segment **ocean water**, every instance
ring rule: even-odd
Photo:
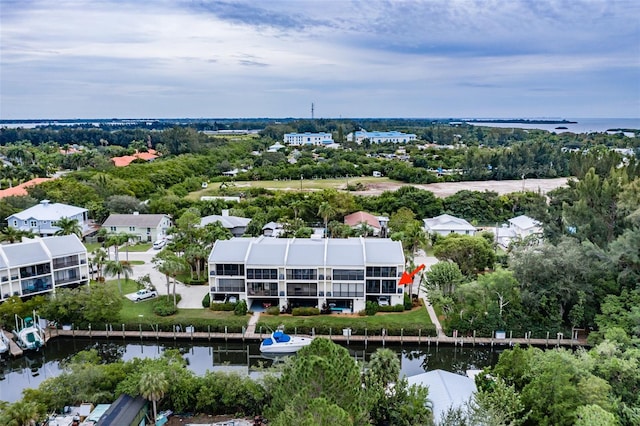
[[[610,129],[631,129],[640,130],[640,118],[565,118],[569,121],[574,121],[578,123],[556,124],[536,124],[514,123],[468,123],[474,125],[478,125],[490,127],[531,129],[539,129],[559,133],[565,132],[580,133],[604,132]],[[567,127],[567,129],[555,129],[560,126]]]

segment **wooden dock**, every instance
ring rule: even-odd
[[[12,357],[18,357],[23,355],[23,351],[17,344],[13,339],[14,336],[10,333],[5,330],[1,330],[7,338],[9,342],[9,351]]]
[[[559,337],[538,339],[530,338],[506,338],[502,339],[479,337],[452,337],[443,335],[437,336],[422,336],[354,335],[345,335],[341,333],[329,335],[314,335],[314,337],[326,338],[336,342],[349,343],[400,344],[414,344],[463,346],[513,346],[564,347],[581,347],[588,346],[586,339],[568,339]],[[268,333],[255,333],[251,332],[239,333],[180,331],[106,330],[71,330],[49,329],[45,332],[45,340],[57,337],[90,338],[158,340],[206,340],[259,341],[264,338],[268,337]]]

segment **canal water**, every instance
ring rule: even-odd
[[[139,358],[155,358],[160,356],[165,349],[172,348],[179,349],[187,361],[188,367],[196,374],[201,375],[208,371],[233,371],[247,373],[279,361],[263,357],[259,351],[259,342],[248,343],[233,341],[160,341],[144,340],[56,338],[48,342],[46,347],[37,352],[27,352],[24,356],[15,359],[7,358],[0,359],[0,401],[13,402],[21,398],[22,390],[26,388],[36,388],[47,378],[59,375],[61,371],[60,363],[82,350],[96,348],[103,359],[109,362]],[[469,346],[459,347],[418,344],[386,345],[397,353],[401,360],[401,370],[403,375],[409,376],[436,369],[441,369],[463,374],[469,369],[478,369],[496,364],[500,353],[507,347]],[[354,358],[368,360],[373,352],[382,345],[352,343],[348,345],[344,344]]]

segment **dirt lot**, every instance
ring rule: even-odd
[[[414,184],[413,186],[433,192],[437,197],[447,197],[461,190],[488,191],[492,191],[503,194],[526,190],[545,194],[549,191],[566,185],[568,178],[554,178],[552,179],[536,179],[516,180],[488,181],[475,181],[453,182],[426,184]],[[363,195],[378,195],[385,191],[389,190],[393,191],[407,184],[392,182],[386,182],[374,183],[368,182],[366,191],[351,192],[352,194]]]
[[[168,426],[182,426],[192,424],[204,425],[223,424],[227,423],[227,424],[231,425],[235,424],[235,426],[254,425],[253,419],[248,418],[244,419],[238,419],[237,417],[229,416],[215,416],[203,414],[196,414],[192,416],[185,416],[175,415],[171,416],[166,424]]]

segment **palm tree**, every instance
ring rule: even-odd
[[[162,399],[169,388],[169,382],[167,379],[164,371],[152,370],[144,372],[140,378],[139,386],[139,390],[142,396],[153,403],[154,425],[157,418],[157,402]]]
[[[104,268],[104,274],[112,276],[117,276],[118,287],[121,295],[122,293],[122,289],[120,279],[121,275],[124,275],[126,282],[133,271],[131,265],[125,262],[121,262],[116,260],[117,261],[107,261]]]
[[[0,423],[10,426],[32,426],[42,413],[38,404],[34,402],[27,402],[22,400],[7,406],[0,414]]]
[[[373,235],[374,229],[373,227],[366,222],[362,221],[358,223],[357,232],[358,236],[368,237],[369,235]]]
[[[128,241],[129,237],[127,234],[109,234],[107,238],[105,239],[104,246],[109,247],[114,246],[115,256],[115,260],[119,262],[119,246],[120,246]]]
[[[102,276],[102,270],[104,265],[108,258],[107,252],[101,248],[97,248],[92,252],[93,256],[90,261],[92,265],[96,266],[97,271],[97,275],[98,281]],[[91,271],[93,278],[93,267]]]
[[[63,217],[54,223],[59,229],[55,233],[56,236],[76,234],[80,238],[82,238],[82,228],[79,224],[78,220],[65,217]]]
[[[336,214],[336,211],[330,203],[325,201],[320,204],[318,211],[318,215],[323,218],[324,222],[324,231],[326,237],[327,235],[328,223],[328,219]]]
[[[173,277],[173,286],[174,306],[177,306],[176,293],[176,276],[187,269],[187,265],[185,261],[169,251],[164,250],[153,258],[152,262],[156,264],[158,271],[164,274],[166,278],[167,291],[167,295],[170,295],[170,277]]]
[[[8,242],[12,244],[21,241],[23,237],[32,238],[35,234],[30,231],[21,230],[8,226],[0,230],[0,242]]]

